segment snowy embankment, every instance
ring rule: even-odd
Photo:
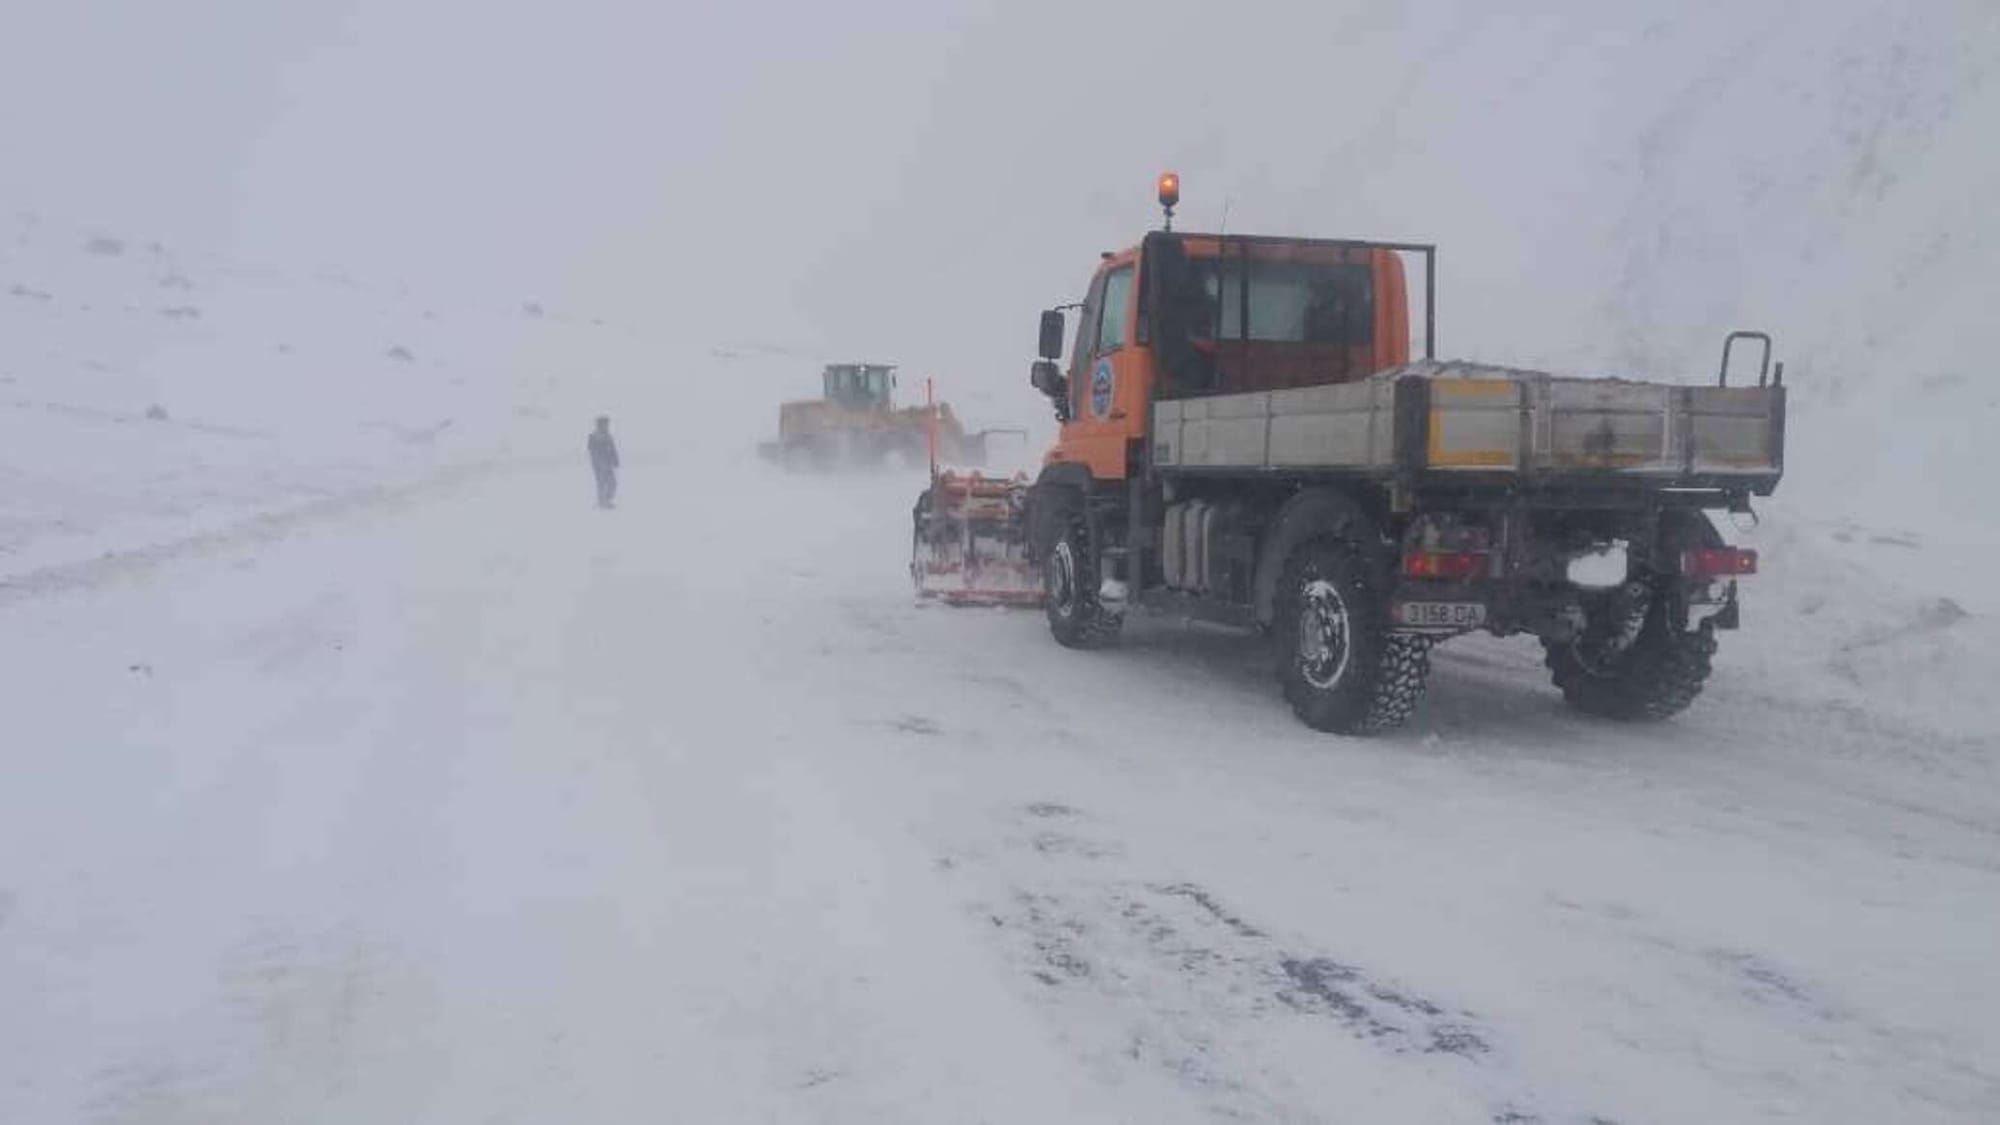
[[[526,299],[510,304],[407,292],[392,282],[355,279],[336,269],[262,267],[23,214],[0,226],[0,582],[15,582],[114,556],[228,535],[261,517],[360,502],[456,471],[572,452],[587,424],[608,345],[626,345],[616,328],[559,313]]]

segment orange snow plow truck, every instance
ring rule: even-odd
[[[1724,342],[1720,371],[1705,385],[1580,377],[1435,358],[1436,248],[1428,244],[1183,233],[1171,229],[1180,182],[1170,174],[1159,181],[1166,223],[1134,247],[1103,256],[1087,288],[1066,366],[1064,310],[1044,311],[1031,382],[1051,403],[1061,430],[1036,479],[983,487],[981,536],[950,517],[951,495],[933,490],[918,502],[914,573],[965,550],[1033,575],[1055,641],[1079,649],[1112,643],[1129,611],[1139,607],[1259,630],[1272,638],[1281,690],[1300,719],[1319,730],[1364,735],[1404,723],[1423,696],[1432,646],[1467,631],[1535,635],[1565,700],[1584,712],[1627,720],[1665,719],[1690,705],[1709,678],[1718,634],[1739,626],[1739,580],[1757,571],[1756,552],[1726,544],[1708,513],[1748,511],[1751,498],[1771,495],[1782,477],[1786,394],[1768,335],[1737,331]],[[1421,306],[1412,308],[1410,270],[1422,270]]]

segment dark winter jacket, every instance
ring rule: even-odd
[[[589,436],[587,446],[593,468],[601,470],[618,468],[619,464],[619,457],[614,441],[608,431],[593,431]]]

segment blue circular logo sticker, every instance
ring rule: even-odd
[[[1107,356],[1099,359],[1093,370],[1091,380],[1091,404],[1093,413],[1101,417],[1109,415],[1115,386],[1115,376],[1111,358]]]

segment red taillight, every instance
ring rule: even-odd
[[[1409,577],[1432,579],[1465,579],[1486,576],[1490,571],[1490,557],[1486,552],[1421,550],[1408,552],[1404,558],[1404,573]]]
[[[1737,548],[1713,548],[1685,552],[1682,561],[1682,573],[1686,578],[1709,579],[1757,574],[1757,552],[1751,549]]]

